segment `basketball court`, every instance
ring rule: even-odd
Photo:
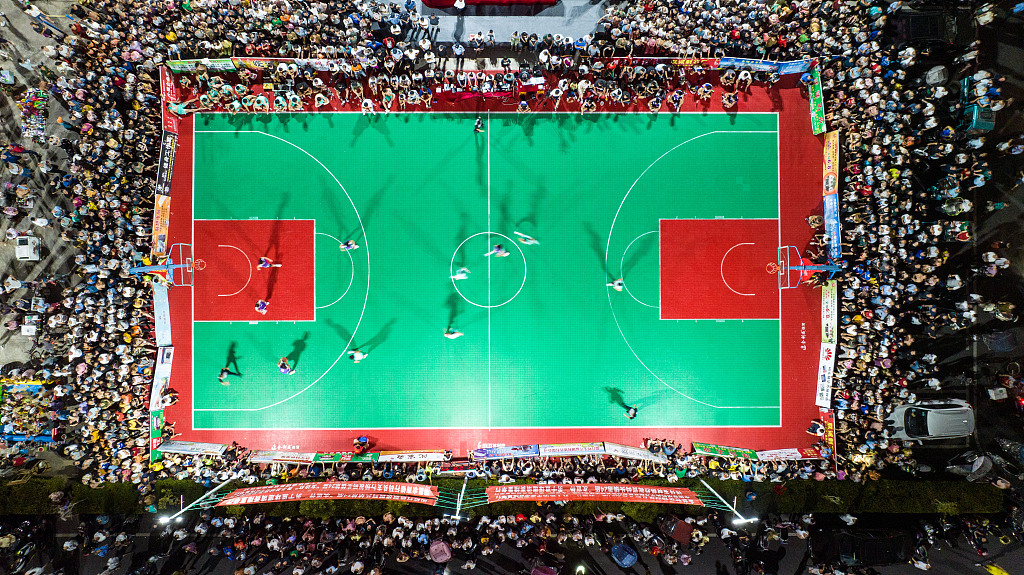
[[[369,434],[380,448],[449,448],[461,452],[481,445],[606,440],[638,444],[645,437],[671,437],[756,448],[805,446],[813,442],[802,430],[816,413],[813,401],[820,328],[820,293],[806,288],[781,291],[769,268],[782,245],[805,245],[812,233],[802,218],[821,209],[821,142],[810,133],[806,102],[792,89],[787,100],[752,100],[742,113],[624,114],[525,114],[480,112],[486,131],[473,133],[477,113],[362,115],[355,113],[247,115],[204,114],[184,123],[172,187],[171,240],[193,245],[195,287],[177,286],[170,291],[175,357],[171,383],[183,400],[166,411],[186,440],[237,442],[255,449],[342,450],[355,434]],[[222,385],[216,377],[225,364],[238,374]],[[283,356],[296,368],[290,376],[276,369]],[[259,257],[271,258],[282,267],[257,269]],[[346,353],[355,348],[369,355],[356,365]],[[271,302],[264,316],[253,309],[259,298]],[[624,406],[637,404],[639,415],[627,420]],[[508,257],[485,256],[497,243]],[[455,340],[442,336],[449,327],[465,334]],[[536,237],[538,246],[517,242],[522,235]],[[621,277],[621,293],[605,285]],[[359,249],[338,249],[348,239]],[[452,279],[465,266],[468,278]]]

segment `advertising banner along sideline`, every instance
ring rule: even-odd
[[[729,447],[705,443],[693,442],[693,453],[699,455],[708,455],[722,457],[731,457],[757,460],[758,458],[757,452],[753,450],[742,448]]]
[[[810,110],[812,125],[812,133],[816,135],[824,133],[827,129],[825,119],[824,104],[820,74],[816,67],[810,71],[812,81],[808,88],[810,99]]]
[[[217,506],[313,500],[322,499],[366,499],[391,500],[434,505],[437,499],[438,491],[436,486],[413,484],[402,482],[372,481],[346,481],[344,482],[320,482],[273,485],[237,489],[220,501]]]
[[[694,505],[703,505],[700,499],[689,488],[681,488],[639,485],[617,484],[532,484],[528,485],[505,485],[488,487],[486,491],[489,503],[504,501],[579,501],[586,500],[660,503]]]
[[[839,133],[836,129],[825,134],[824,140],[823,163],[823,184],[824,214],[826,233],[829,239],[828,246],[830,258],[837,259],[841,257],[841,222],[839,214],[838,176],[839,164]]]

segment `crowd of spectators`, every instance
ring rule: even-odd
[[[990,216],[1004,206],[990,182],[994,157],[1013,151],[1014,141],[994,142],[971,130],[970,105],[996,113],[1011,102],[1002,95],[1005,78],[977,65],[978,42],[956,54],[920,53],[912,46],[897,46],[886,36],[887,11],[870,3],[840,3],[835,16],[842,24],[827,36],[821,74],[827,99],[827,122],[841,133],[840,207],[843,226],[842,238],[819,237],[822,244],[838,241],[846,270],[841,276],[839,333],[833,402],[836,415],[837,459],[853,478],[876,477],[887,466],[915,473],[918,466],[906,446],[893,439],[886,418],[896,406],[917,402],[917,393],[939,391],[945,383],[967,374],[939,368],[945,359],[966,349],[971,335],[1004,329],[1017,320],[1014,304],[984,295],[995,292],[986,280],[1007,266],[1007,242],[996,241],[980,247],[981,261],[972,260],[969,244]],[[823,247],[816,259],[825,262],[827,249]]]
[[[315,474],[344,478],[418,478],[415,467],[354,465],[340,468],[250,465],[245,448],[233,445],[222,458],[170,454],[156,469],[148,467],[148,404],[155,354],[149,280],[126,271],[149,260],[153,219],[153,196],[161,114],[157,67],[167,59],[236,56],[330,58],[326,71],[292,64],[221,74],[200,65],[198,73],[175,76],[185,96],[167,107],[178,116],[209,108],[236,111],[353,106],[371,112],[431,107],[439,94],[451,91],[505,92],[541,77],[555,86],[549,93],[553,105],[588,111],[626,106],[677,109],[684,98],[710,99],[719,94],[725,107],[735,106],[737,90],[768,89],[778,74],[630,65],[618,58],[649,55],[694,57],[745,56],[781,61],[818,57],[831,127],[842,130],[843,238],[818,238],[821,246],[840,240],[846,268],[841,275],[841,334],[834,403],[837,409],[838,468],[826,461],[768,462],[689,455],[670,442],[652,441],[648,448],[668,456],[667,464],[596,458],[497,462],[486,471],[499,480],[530,476],[543,481],[627,481],[653,475],[672,480],[680,474],[760,481],[876,477],[885,466],[915,471],[913,456],[882,423],[893,406],[914,401],[916,389],[941,387],[933,344],[953,331],[965,331],[985,313],[1007,322],[1017,320],[1013,305],[972,292],[973,284],[1006,268],[1005,245],[993,243],[979,261],[964,261],[954,253],[974,233],[961,215],[980,207],[962,195],[987,196],[992,155],[1022,153],[1020,140],[993,142],[960,128],[967,105],[1003,109],[1002,78],[975,65],[979,51],[973,45],[956,58],[957,74],[972,81],[965,91],[921,79],[929,69],[914,48],[896,46],[887,36],[886,23],[901,3],[803,1],[789,5],[751,0],[708,2],[693,0],[612,3],[595,33],[575,40],[558,34],[516,33],[508,43],[516,59],[500,58],[501,74],[463,65],[497,44],[493,34],[472,34],[467,44],[437,40],[437,20],[416,14],[415,6],[367,2],[254,3],[201,0],[181,3],[100,0],[73,5],[70,35],[43,51],[57,72],[42,84],[64,110],[45,138],[45,156],[14,141],[4,148],[6,237],[10,242],[38,227],[52,229],[75,255],[72,273],[4,279],[3,316],[6,330],[33,329],[36,346],[30,363],[4,366],[7,378],[44,382],[45,408],[13,393],[4,408],[4,423],[36,435],[40,412],[59,423],[58,449],[81,469],[86,485],[130,481],[151,497],[151,480],[167,476],[210,483],[233,475],[249,483]],[[286,87],[270,99],[259,88],[265,83]],[[31,199],[49,198],[55,207],[43,214]],[[1003,207],[992,195],[985,214]],[[512,104],[527,111],[532,104],[524,99]],[[174,437],[173,423],[167,422],[164,437]]]
[[[493,569],[495,565],[513,572],[528,572],[534,568],[574,566],[592,553],[612,554],[612,548],[622,545],[641,555],[645,566],[655,562],[666,568],[689,564],[716,537],[729,548],[737,572],[776,573],[791,536],[806,540],[816,520],[812,515],[772,517],[753,527],[737,527],[715,512],[697,517],[660,517],[653,523],[639,522],[621,513],[596,512],[574,515],[550,503],[531,511],[465,519],[409,517],[388,512],[380,517],[323,518],[220,515],[205,510],[184,521],[159,526],[165,546],[137,554],[134,531],[140,527],[134,517],[122,523],[107,516],[92,517],[81,524],[80,533],[62,543],[65,556],[98,557],[111,572],[120,568],[134,575],[159,572],[162,563],[173,565],[175,574],[206,575],[226,561],[237,575],[326,573],[382,573],[408,562],[428,564],[438,573],[448,570],[472,571]],[[677,520],[687,525],[679,529]]]

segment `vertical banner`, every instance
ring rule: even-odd
[[[838,321],[837,317],[838,311],[838,282],[835,280],[830,280],[822,287],[822,335],[821,337],[822,343],[837,343],[837,339]]]
[[[810,109],[812,125],[812,133],[816,135],[824,133],[826,129],[823,97],[819,71],[817,67],[811,69],[812,82],[808,87],[810,99]]]
[[[158,354],[156,364],[154,368],[154,380],[151,387],[150,408],[151,412],[162,410],[163,407],[161,399],[169,387],[169,382],[173,360],[174,347],[162,347],[158,349]]]
[[[825,134],[824,140],[823,163],[823,185],[824,213],[826,232],[829,238],[829,257],[838,260],[841,256],[841,223],[839,213],[838,179],[839,159],[839,131],[833,130]]]
[[[172,345],[170,313],[168,294],[168,288],[162,284],[154,283],[152,286],[154,297],[154,319],[157,347],[168,347]]]
[[[170,101],[176,103],[180,101],[180,90],[170,70],[167,66],[160,66],[160,85],[161,99],[162,121],[163,130],[167,132],[177,134],[179,130],[180,119],[169,111],[167,105]]]
[[[818,372],[816,390],[815,405],[820,407],[827,408],[831,408],[831,393],[836,352],[836,343],[821,343]]]
[[[824,409],[820,411],[819,417],[825,429],[823,438],[826,445],[831,451],[829,457],[833,462],[833,468],[837,470],[837,464],[835,463],[836,445],[836,430],[834,413],[830,410]]]
[[[155,197],[153,232],[152,230],[153,238],[151,252],[151,256],[157,258],[166,255],[167,245],[167,239],[169,231],[170,205],[171,198],[169,196],[157,194]]]
[[[163,416],[163,410],[150,411],[150,460],[151,464],[162,460],[163,456],[159,449],[162,443],[161,434],[164,421]]]

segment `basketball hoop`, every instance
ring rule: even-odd
[[[777,273],[780,267],[777,262],[769,262],[766,266],[766,273],[773,275]]]
[[[197,259],[192,262],[192,266],[194,270],[200,271],[205,269],[206,265],[207,265],[205,261],[201,259]]]

